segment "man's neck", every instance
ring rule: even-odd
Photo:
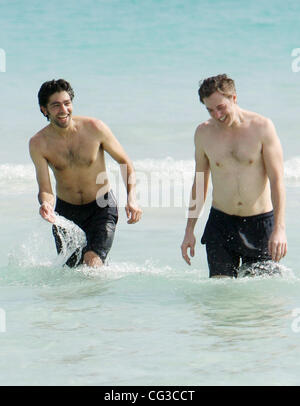
[[[50,126],[53,131],[58,135],[65,138],[69,136],[73,135],[75,128],[75,124],[72,118],[71,119],[69,125],[65,128],[59,126],[53,122],[50,123]]]
[[[229,128],[233,130],[237,129],[241,127],[244,121],[243,113],[241,109],[237,106],[236,106],[233,117],[233,119],[232,123],[231,123]]]

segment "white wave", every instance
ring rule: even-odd
[[[36,180],[35,170],[33,165],[9,164],[0,164],[0,186],[1,194],[9,195],[10,194],[15,194],[13,195],[22,194],[28,192],[34,192],[35,189],[37,189]]]
[[[19,180],[31,181],[35,179],[35,173],[33,165],[11,164],[1,164],[0,167],[0,182],[7,181],[21,181]]]
[[[143,171],[148,173],[157,172],[167,175],[171,175],[175,172],[188,172],[193,173],[194,169],[194,160],[176,160],[170,157],[159,160],[151,159],[147,159],[134,161],[134,166],[136,171]],[[35,173],[34,166],[30,164],[0,164],[0,182],[23,181],[30,182],[35,180]],[[109,160],[107,163],[107,168],[109,172],[119,171],[119,166],[116,162]]]
[[[151,179],[160,178],[166,180],[173,180],[174,178],[189,179],[192,181],[195,167],[194,160],[176,160],[171,157],[167,157],[163,159],[151,159],[137,160],[133,162],[136,171],[139,176],[145,175],[147,176],[151,175]],[[0,182],[1,194],[6,193],[15,193],[19,194],[29,191],[31,192],[37,189],[35,170],[33,164],[8,164],[0,164]],[[285,181],[289,184],[298,186],[300,182],[300,156],[296,156],[284,162],[284,171]],[[107,165],[108,177],[119,175],[119,165],[115,162],[109,159]],[[50,171],[51,180],[55,182],[52,172]]]
[[[298,184],[300,181],[300,157],[297,156],[292,158],[285,162],[284,166],[284,170],[285,180],[290,184],[294,184],[294,183]]]

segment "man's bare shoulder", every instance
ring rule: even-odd
[[[271,129],[274,129],[274,125],[271,119],[260,114],[255,112],[248,111],[244,111],[244,115],[245,121],[248,121],[250,125],[254,127],[262,132],[262,134]]]
[[[199,124],[196,129],[195,134],[195,140],[200,140],[213,130],[214,126],[214,125],[211,119],[208,120]]]
[[[35,134],[30,138],[29,143],[30,150],[34,149],[35,150],[42,150],[46,143],[46,137],[49,131],[49,125],[47,125],[47,126],[43,128]]]
[[[254,120],[254,125],[256,126],[256,130],[260,137],[261,141],[263,145],[266,144],[272,143],[278,139],[278,138],[275,126],[273,122],[270,118],[257,114],[256,113]]]
[[[88,132],[93,134],[97,136],[103,136],[107,130],[108,128],[106,124],[100,119],[92,117],[84,116],[76,116],[78,117],[73,117],[75,123],[78,124],[88,131]]]

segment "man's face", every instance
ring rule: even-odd
[[[203,99],[205,105],[211,117],[219,124],[223,126],[231,126],[234,118],[236,102],[236,95],[234,95],[229,98],[216,91],[212,95],[208,97]]]
[[[66,91],[63,91],[52,94],[50,97],[46,108],[42,107],[43,113],[49,117],[50,122],[55,124],[61,128],[67,128],[69,125],[71,120],[73,107],[71,99],[69,95]]]

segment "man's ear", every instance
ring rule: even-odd
[[[237,104],[237,95],[235,94],[232,95],[233,103]]]
[[[48,111],[47,110],[44,106],[40,106],[40,110],[44,116],[48,119]]]

